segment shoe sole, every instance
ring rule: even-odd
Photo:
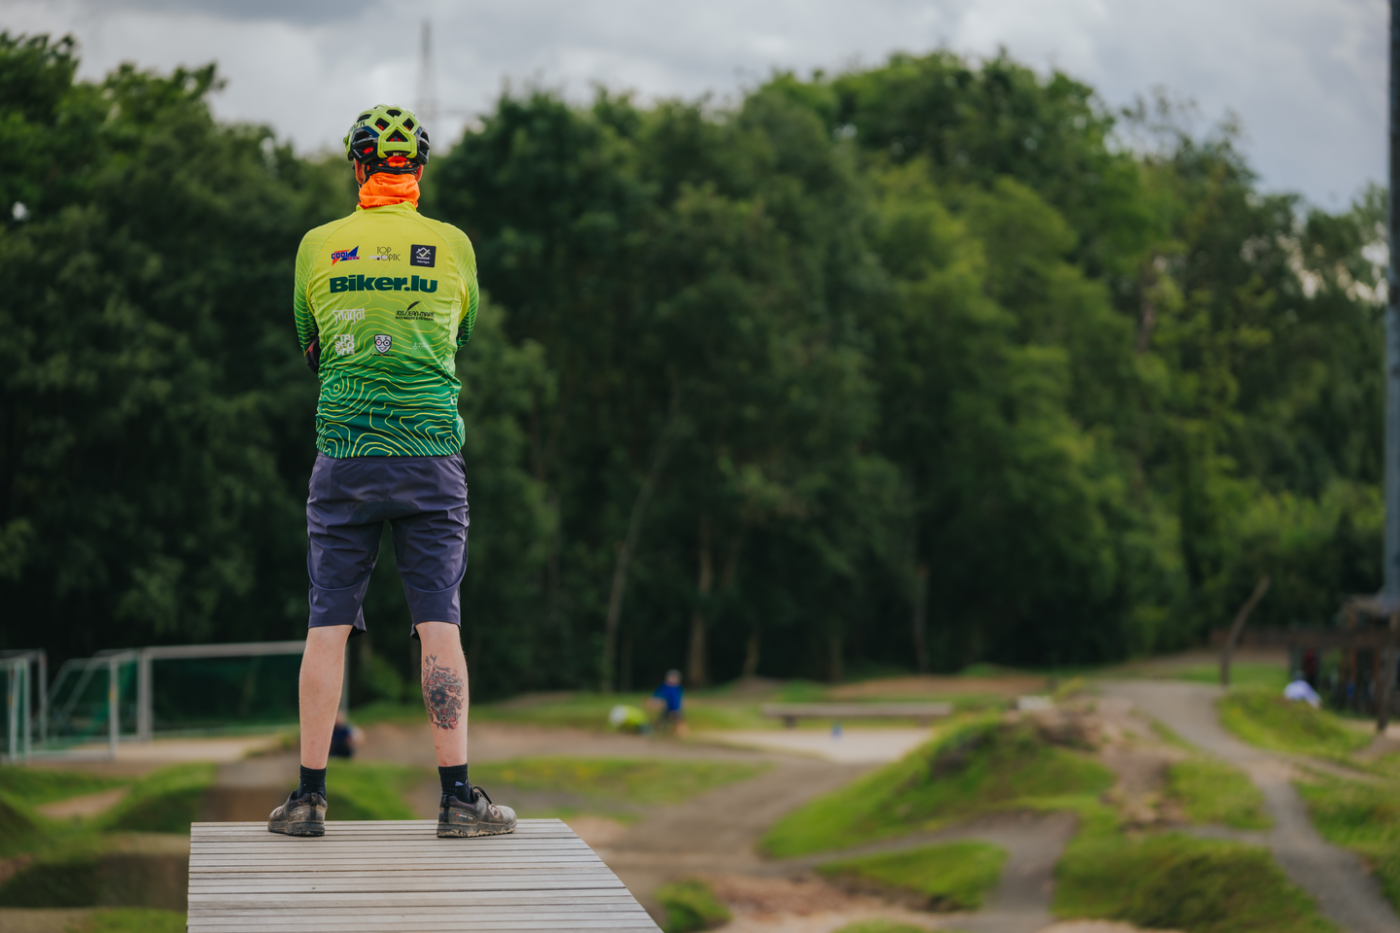
[[[436,834],[438,838],[470,838],[484,836],[509,834],[515,832],[517,825],[511,824],[509,828],[486,830],[471,830],[464,827],[443,827],[440,823]]]
[[[291,836],[310,837],[319,837],[324,835],[324,824],[319,822],[311,822],[293,822],[274,825],[270,823],[268,827],[269,832]]]

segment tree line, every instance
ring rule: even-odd
[[[1041,75],[1004,55],[975,63],[943,50],[834,74],[776,74],[732,100],[659,100],[601,90],[585,105],[539,87],[507,92],[459,139],[438,141],[425,175],[423,212],[464,228],[476,246],[485,300],[473,342],[459,355],[473,521],[463,631],[479,697],[532,689],[637,687],[676,665],[697,685],[751,675],[837,679],[873,670],[953,670],[978,661],[1037,666],[1091,663],[1193,644],[1226,621],[1266,572],[1274,586],[1254,617],[1266,625],[1327,624],[1341,596],[1379,586],[1384,192],[1373,188],[1338,213],[1260,187],[1228,126],[1195,134],[1177,109],[1156,100],[1119,113],[1069,75]],[[124,65],[99,82],[78,81],[72,40],[0,34],[0,270],[0,576],[7,597],[2,647],[43,647],[59,658],[138,644],[297,638],[306,619],[304,506],[317,386],[298,354],[291,321],[292,262],[302,233],[353,208],[353,182],[342,158],[298,155],[267,127],[216,122],[207,101],[221,84],[214,65],[159,74]],[[368,595],[358,695],[396,697],[412,682],[405,610],[387,551]]]

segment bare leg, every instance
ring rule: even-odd
[[[326,769],[332,733],[341,696],[345,646],[353,627],[349,625],[336,625],[309,628],[300,673],[300,691],[301,766],[313,769]]]
[[[439,767],[452,767],[466,764],[468,743],[467,730],[468,707],[469,703],[467,669],[458,626],[444,622],[424,622],[416,627],[422,646],[422,680],[425,704],[433,727],[433,738]]]

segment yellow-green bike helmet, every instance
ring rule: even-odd
[[[365,166],[369,174],[380,172],[395,174],[409,174],[428,162],[430,147],[429,136],[417,117],[406,108],[380,104],[361,113],[344,138],[347,159]]]

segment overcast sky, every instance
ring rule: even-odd
[[[419,95],[419,29],[423,19],[432,19],[437,92],[447,109],[435,135],[455,137],[471,114],[487,110],[504,83],[543,82],[583,99],[593,82],[639,92],[644,98],[712,92],[722,99],[780,67],[800,72],[878,63],[894,50],[920,53],[942,47],[973,56],[990,56],[1001,46],[1042,73],[1057,68],[1091,84],[1114,106],[1159,87],[1196,102],[1205,124],[1234,112],[1244,125],[1246,150],[1268,189],[1300,191],[1315,203],[1336,208],[1348,203],[1368,181],[1384,180],[1387,4],[1382,0],[804,0],[709,0],[703,3],[631,0],[396,0],[0,0],[0,28],[15,33],[70,32],[80,41],[84,76],[96,78],[123,60],[158,69],[216,61],[229,84],[212,102],[221,117],[269,123],[304,152],[338,144],[358,109],[377,101],[413,104]]]

